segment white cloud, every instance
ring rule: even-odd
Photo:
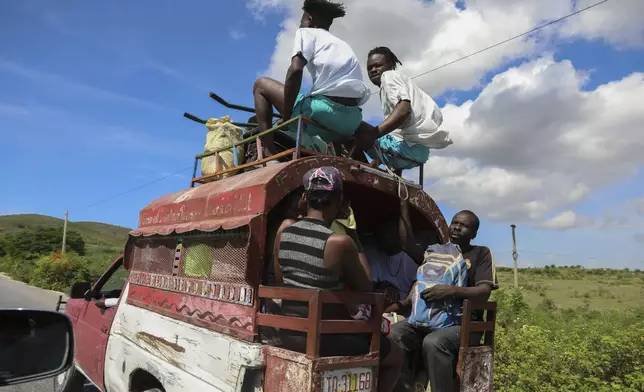
[[[631,199],[619,205],[611,207],[605,211],[601,224],[602,228],[634,229],[644,229],[644,197]]]
[[[633,225],[633,223],[630,216],[618,213],[611,210],[604,211],[604,214],[601,223],[601,229],[608,229],[631,228]]]
[[[549,56],[522,64],[495,76],[475,100],[466,102],[459,106],[447,105],[443,108],[446,129],[450,129],[455,144],[446,149],[435,152],[426,165],[426,180],[434,182],[427,188],[435,198],[455,208],[469,207],[489,218],[507,221],[541,221],[550,214],[569,209],[584,199],[594,190],[635,174],[644,161],[641,151],[644,147],[641,125],[644,121],[644,113],[637,108],[644,97],[644,74],[636,73],[598,87],[591,92],[579,89],[587,78],[568,61],[556,62]],[[554,221],[561,223],[564,218],[570,220],[571,214],[566,214]]]
[[[639,215],[639,216],[644,217],[644,197],[634,199],[630,200],[628,204],[632,211]]]
[[[488,0],[466,1],[463,11],[456,6],[457,0],[438,0],[430,2],[417,0],[355,0],[345,2],[348,14],[334,23],[330,32],[349,42],[364,66],[368,51],[377,46],[389,46],[404,63],[402,71],[410,75],[416,75],[529,30],[547,21],[558,18],[588,5],[586,1],[577,0],[577,7],[572,1],[552,0],[530,0],[514,1]],[[538,34],[529,35],[416,79],[421,88],[433,95],[439,95],[451,89],[467,90],[479,86],[485,74],[498,69],[511,60],[528,57],[543,51],[555,36],[603,39],[615,44],[632,45],[644,34],[644,25],[639,17],[644,3],[640,0],[621,0],[608,2],[557,24],[540,30]],[[303,0],[247,0],[247,7],[259,18],[273,11],[283,12],[284,16],[270,63],[266,71],[267,75],[278,80],[283,80],[290,58],[295,31],[298,27]],[[364,106],[366,118],[381,114],[376,96]],[[628,34],[623,34],[619,28],[625,29]]]
[[[589,218],[578,214],[572,210],[568,210],[542,223],[540,226],[545,229],[560,230],[565,230],[574,228],[585,227],[593,225],[593,221]]]
[[[238,41],[242,39],[246,36],[246,33],[236,28],[229,28],[229,35],[233,40]]]
[[[642,23],[642,15],[644,15],[644,2],[640,0],[620,0],[618,1],[610,1],[597,7],[602,12],[584,12],[572,18],[562,27],[561,32],[563,36],[581,36],[591,39],[602,40],[619,48],[644,47],[644,23]],[[597,2],[597,0],[576,0],[576,8],[581,9]]]
[[[497,74],[474,100],[444,106],[444,128],[451,131],[455,144],[446,149],[433,152],[424,170],[426,187],[433,197],[455,209],[470,208],[491,219],[516,222],[541,222],[542,226],[579,225],[585,221],[571,210],[595,190],[631,175],[644,163],[644,142],[640,124],[644,123],[644,113],[638,108],[644,97],[644,75],[639,72],[589,91],[585,87],[591,73],[576,69],[568,59],[556,63],[548,52],[555,38],[602,40],[619,47],[637,46],[644,29],[638,15],[644,1],[621,0],[608,2],[554,25],[416,79],[420,87],[434,96],[454,90],[468,90],[482,85],[485,76],[503,69],[509,61],[525,59],[526,63]],[[512,1],[488,0],[466,1],[463,11],[456,6],[456,0],[419,1],[421,0],[346,0],[347,16],[336,21],[330,31],[349,43],[364,64],[368,51],[376,46],[389,46],[404,63],[403,72],[416,75],[526,31],[589,5],[589,1],[535,0]],[[284,17],[269,66],[266,75],[282,81],[290,59],[292,41],[301,13],[302,0],[249,0],[246,5],[259,17],[279,11]],[[364,108],[366,118],[381,114],[376,96]],[[412,179],[416,170],[406,176]],[[554,214],[562,214],[547,221]]]

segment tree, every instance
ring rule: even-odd
[[[0,237],[0,257],[4,257],[7,253],[6,248],[6,240],[4,237]]]
[[[33,260],[38,258],[42,255],[49,254],[54,251],[60,250],[63,235],[62,230],[56,228],[52,228],[36,227],[38,228],[22,230],[14,234],[9,234],[4,236],[1,242],[2,252],[17,260]],[[85,251],[85,244],[83,238],[78,232],[72,231],[67,231],[66,250],[73,251],[80,255],[84,255]]]

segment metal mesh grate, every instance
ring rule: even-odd
[[[134,270],[171,275],[175,258],[177,240],[173,238],[155,238],[153,239],[137,239],[133,251],[133,268]]]
[[[247,229],[225,230],[220,230],[214,233],[204,234],[198,237],[194,236],[183,238],[182,271],[182,275],[188,277],[208,278],[212,281],[226,283],[246,283],[246,276],[247,254],[249,239],[249,233]]]

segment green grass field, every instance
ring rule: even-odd
[[[532,306],[546,305],[564,309],[573,309],[582,306],[587,306],[592,309],[602,310],[631,308],[639,304],[639,300],[644,296],[644,272],[606,269],[601,270],[574,268],[533,268],[519,270],[519,285],[523,288],[527,302]],[[509,287],[513,285],[513,274],[510,268],[497,267],[497,273],[500,286]]]

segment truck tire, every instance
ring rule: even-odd
[[[72,366],[68,371],[57,376],[53,378],[54,388],[54,392],[82,392],[86,381],[85,377],[77,370],[75,366]]]

